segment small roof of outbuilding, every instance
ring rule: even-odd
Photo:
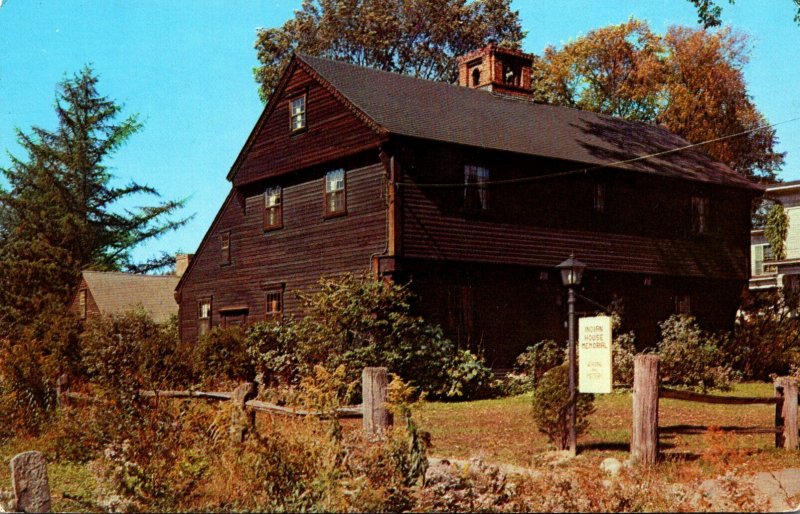
[[[392,134],[571,161],[597,166],[606,166],[671,177],[761,191],[763,187],[740,175],[727,166],[713,159],[697,147],[674,151],[691,145],[688,141],[659,126],[566,107],[541,104],[529,100],[497,95],[486,91],[418,78],[306,55],[296,55],[296,60],[328,84],[347,101],[385,131]],[[637,159],[651,154],[660,154],[646,159]]]
[[[116,272],[83,271],[82,275],[91,294],[101,313],[106,314],[117,314],[128,311],[140,306],[152,316],[153,320],[159,323],[166,322],[170,316],[178,313],[178,305],[174,298],[174,290],[180,278],[175,275],[145,275]]]

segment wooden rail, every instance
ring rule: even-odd
[[[726,404],[735,405],[758,404],[775,404],[783,402],[782,398],[774,397],[751,397],[723,396],[704,394],[687,391],[670,389],[661,387],[659,394],[660,398],[672,399],[713,404]]]
[[[215,400],[232,400],[232,392],[177,391],[173,390],[166,390],[152,391],[140,391],[141,397],[156,398],[193,399],[193,398]],[[325,412],[282,406],[258,400],[249,400],[245,402],[245,407],[258,411],[288,416],[318,416],[324,418],[328,416]],[[355,405],[338,408],[335,416],[342,419],[351,418],[361,418],[363,414],[363,405]],[[82,393],[64,391],[60,394],[62,398],[95,403],[100,403],[104,400]]]
[[[311,416],[327,419],[331,414],[327,412],[278,405],[253,399],[257,389],[255,383],[244,382],[232,392],[177,390],[140,390],[140,396],[147,398],[202,399],[221,401],[230,401],[233,406],[230,431],[232,442],[242,442],[250,431],[254,429],[254,416],[256,411],[285,416]],[[385,406],[388,380],[387,368],[364,368],[362,376],[362,390],[365,404],[337,408],[335,412],[335,418],[363,418],[363,431],[369,436],[380,436],[391,424],[391,417]],[[68,391],[69,386],[66,376],[61,376],[57,384],[57,394],[58,404],[64,406],[69,399],[102,404],[104,400],[87,394]]]
[[[790,450],[798,450],[798,385],[794,379],[782,376],[774,381],[775,397],[747,397],[710,395],[664,388],[660,386],[659,369],[659,357],[654,355],[637,355],[634,360],[633,423],[631,441],[631,459],[644,464],[653,464],[657,461],[659,436],[658,418],[659,398],[714,404],[742,405],[755,404],[775,405],[775,427],[762,429],[750,427],[751,434],[758,430],[764,433],[775,433],[775,446]]]

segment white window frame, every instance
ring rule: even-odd
[[[291,99],[289,102],[290,124],[290,130],[293,132],[297,132],[305,129],[307,125],[306,120],[306,95],[304,94]]]

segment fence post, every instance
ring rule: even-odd
[[[232,393],[231,400],[232,406],[231,417],[230,436],[232,444],[239,444],[243,443],[247,435],[255,426],[255,411],[248,412],[246,408],[246,401],[255,396],[257,390],[255,382],[242,382]]]
[[[14,510],[21,512],[51,512],[51,500],[46,461],[44,455],[37,451],[28,451],[18,454],[12,458],[10,463],[13,493],[15,497],[15,505]]]
[[[655,463],[658,455],[658,408],[660,381],[659,376],[659,356],[640,354],[634,358],[633,409],[633,422],[631,442],[631,461],[649,465]]]
[[[387,368],[383,367],[367,367],[363,369],[362,376],[363,416],[363,427],[364,433],[368,436],[373,436],[381,434],[391,425],[390,414],[386,408],[386,393],[388,382],[388,375]]]
[[[783,377],[777,377],[774,381],[774,388],[775,396],[777,401],[775,407],[775,426],[776,430],[775,437],[775,448],[782,448],[784,445],[784,422],[783,411],[785,399],[783,383]]]
[[[67,399],[65,395],[69,389],[69,381],[68,377],[66,373],[59,375],[56,384],[56,404],[58,408],[60,408],[66,405]]]
[[[782,433],[776,431],[776,447],[782,447],[788,450],[798,450],[798,388],[796,380],[789,377],[778,377],[775,382],[776,397],[782,397],[783,401],[776,404],[776,428],[783,428]]]

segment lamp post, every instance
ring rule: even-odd
[[[563,285],[568,288],[568,311],[569,377],[570,412],[569,442],[571,456],[577,456],[576,428],[576,399],[577,395],[576,386],[576,358],[575,325],[575,308],[576,298],[574,287],[580,285],[581,279],[586,266],[571,254],[569,258],[561,263],[557,267],[560,271]]]

